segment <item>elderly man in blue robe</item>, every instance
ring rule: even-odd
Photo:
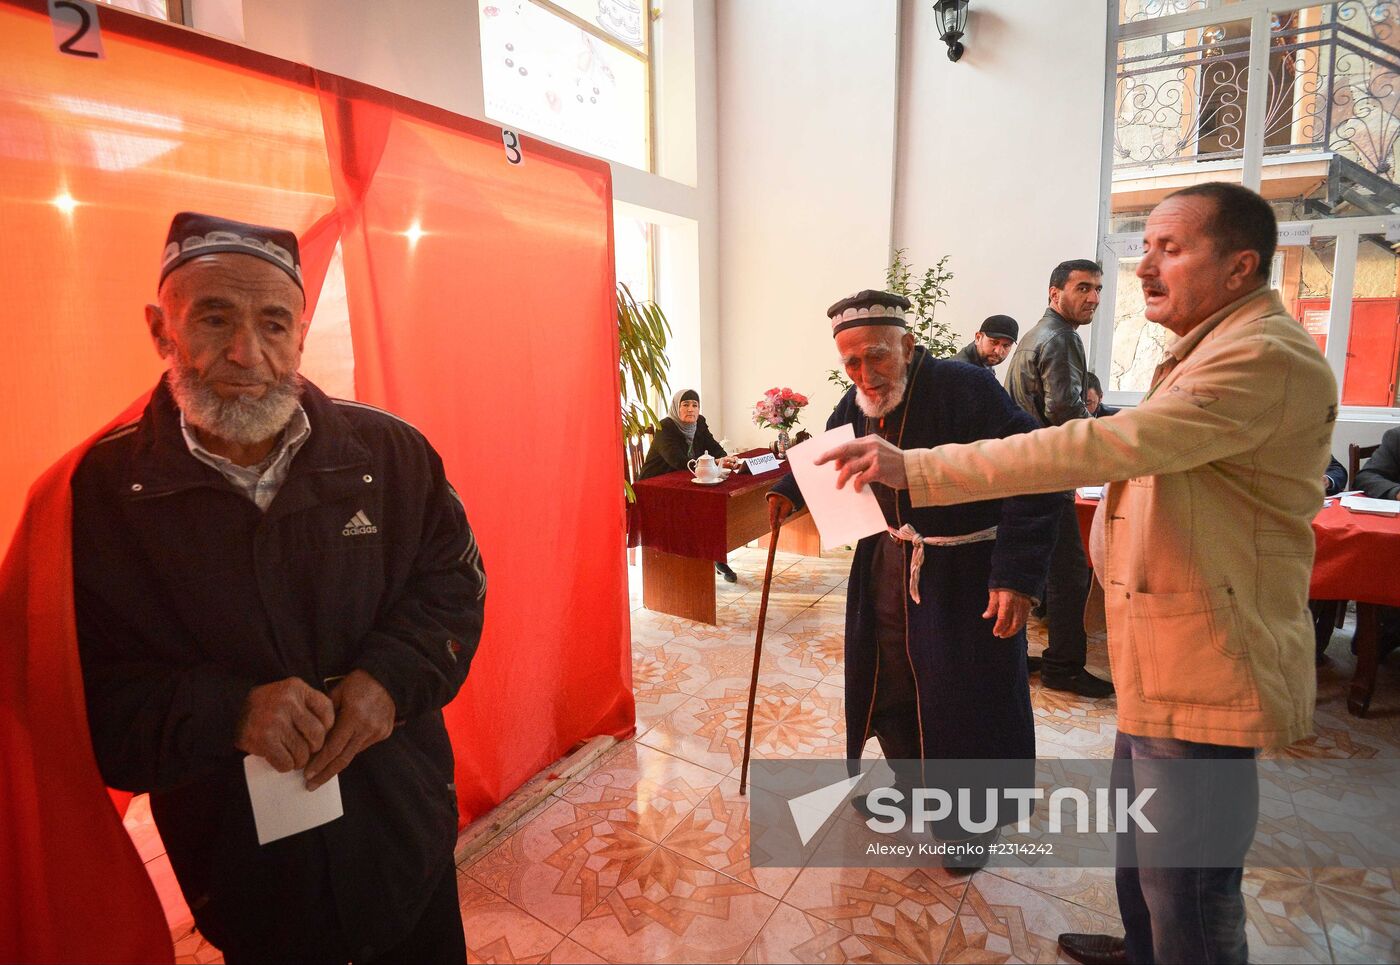
[[[945,507],[913,508],[907,492],[873,485],[889,530],[859,541],[849,579],[846,624],[845,690],[848,758],[859,759],[870,736],[876,736],[886,759],[909,761],[940,759],[1035,759],[1035,737],[1027,674],[1025,625],[1031,606],[1042,594],[1056,530],[1057,504],[1046,496],[1017,497]],[[907,329],[908,299],[884,291],[863,291],[834,304],[828,311],[837,352],[853,385],[835,407],[826,428],[852,424],[857,437],[875,433],[903,449],[1000,437],[1034,430],[1037,424],[1010,399],[990,370],[931,357]],[[793,477],[787,477],[769,494],[770,516],[775,524],[804,503]]]

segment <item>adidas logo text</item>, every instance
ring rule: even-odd
[[[378,528],[369,519],[361,509],[347,522],[342,530],[342,536],[356,536],[378,533]]]

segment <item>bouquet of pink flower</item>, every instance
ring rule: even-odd
[[[808,405],[809,401],[806,397],[787,388],[772,388],[754,405],[753,420],[756,425],[781,430],[791,430],[800,419],[800,410]]]

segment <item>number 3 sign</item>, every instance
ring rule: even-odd
[[[512,165],[518,165],[524,162],[518,134],[510,129],[502,129],[502,139],[507,161]]]
[[[48,8],[56,46],[59,52],[81,58],[102,59],[106,56],[102,43],[96,5],[88,0],[48,0]]]

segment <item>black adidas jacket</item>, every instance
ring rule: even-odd
[[[312,430],[266,514],[188,450],[164,379],[138,422],[110,432],[89,451],[73,477],[74,580],[79,643],[94,750],[105,780],[116,788],[151,792],[153,815],[199,929],[215,944],[255,956],[310,957],[342,942],[346,957],[365,958],[396,945],[416,922],[440,874],[450,865],[457,824],[452,755],[441,712],[463,683],[484,623],[485,575],[466,516],[434,450],[416,429],[379,409],[329,398],[309,383],[302,399]],[[339,777],[345,816],[316,829],[259,847],[234,731],[251,687],[296,675],[317,688],[356,668],[372,673],[394,699],[400,724],[389,738],[363,751]]]

